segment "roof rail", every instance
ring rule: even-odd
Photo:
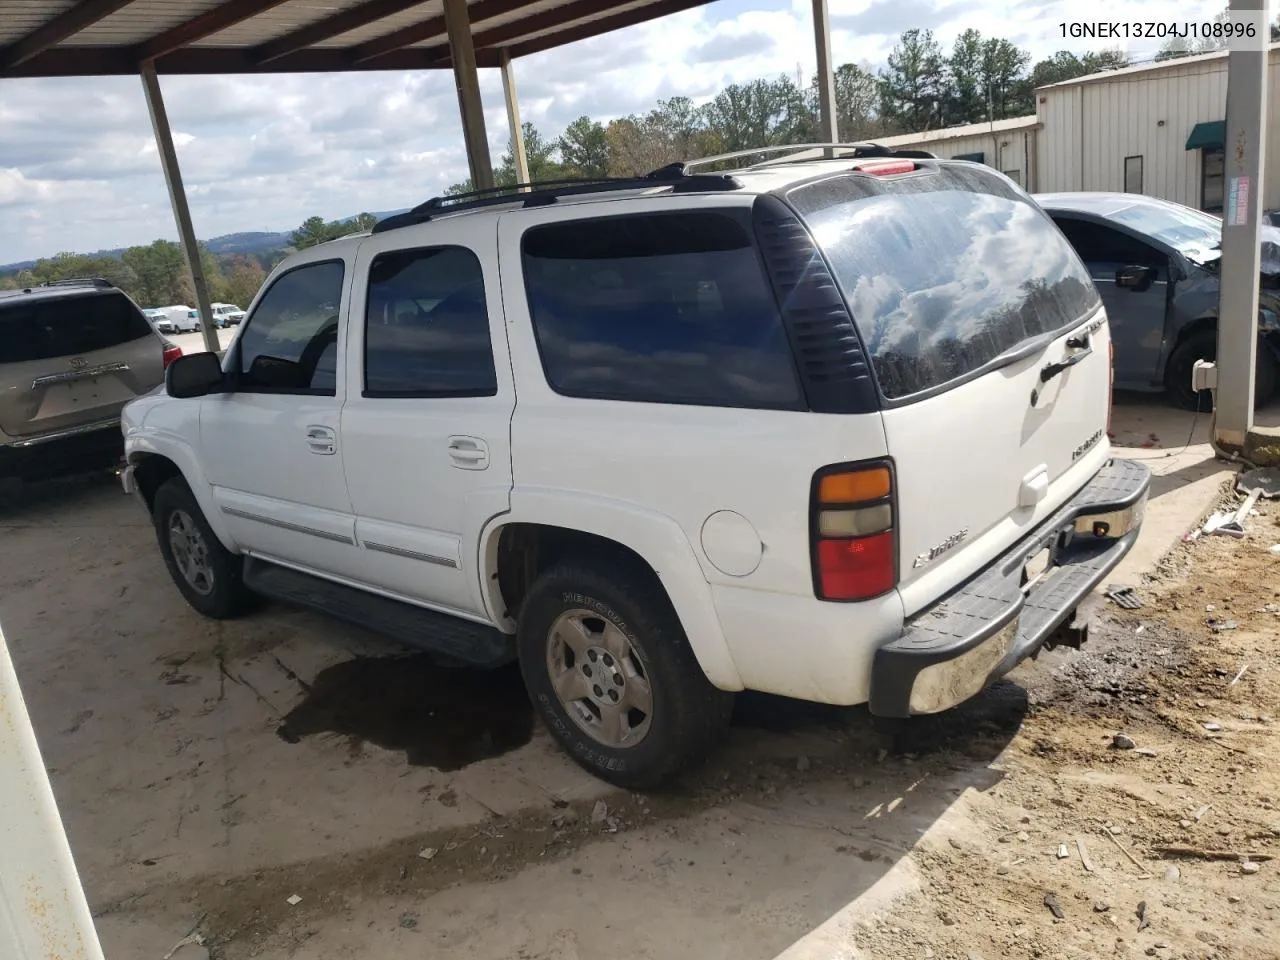
[[[681,164],[671,164],[643,176],[623,178],[583,178],[533,181],[481,189],[453,195],[434,197],[406,212],[388,217],[376,223],[372,229],[373,234],[429,221],[436,216],[497,205],[519,203],[526,208],[554,204],[559,198],[611,191],[669,188],[674,192],[710,192],[736,190],[742,187],[741,182],[725,174],[694,175],[686,173]]]
[[[111,289],[116,286],[105,278],[97,277],[86,277],[82,278],[71,278],[55,280],[47,280],[36,285],[42,287],[71,286],[90,285],[98,288]]]
[[[715,155],[684,162],[680,167],[686,175],[694,168],[722,162],[767,154],[787,154],[820,150],[830,151],[834,155],[839,152],[839,158],[860,159],[872,157],[889,157],[933,159],[934,155],[928,152],[911,150],[895,150],[873,142],[848,143],[828,142],[768,146]],[[807,162],[809,158],[798,158],[783,156],[734,169],[751,169],[796,162]]]

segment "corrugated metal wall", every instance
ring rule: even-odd
[[[1143,157],[1143,193],[1199,207],[1201,186],[1201,152],[1184,148],[1194,124],[1225,120],[1227,62],[1223,58],[1117,77],[1113,80],[1043,89],[1038,96],[1037,112],[1041,122],[1039,191],[1086,190],[1123,191],[1125,157]],[[1264,198],[1266,208],[1280,207],[1280,51],[1270,52],[1268,148]]]

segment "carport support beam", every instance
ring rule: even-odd
[[[461,117],[471,179],[473,189],[487,189],[494,187],[494,178],[487,139],[474,45],[466,0],[443,0],[443,9]]]
[[[838,106],[836,98],[835,81],[832,63],[830,32],[830,22],[827,0],[812,0],[812,4],[817,66],[816,82],[818,87],[821,131],[821,140],[830,143],[840,143],[838,131]]]
[[[509,52],[505,47],[499,51],[506,108],[510,131],[511,149],[514,160],[517,182],[526,183],[530,181],[530,176],[517,95],[513,64]]]
[[[1233,49],[1229,52],[1225,142],[1225,192],[1222,231],[1214,443],[1228,450],[1243,451],[1253,424],[1259,297],[1260,239],[1267,116],[1267,44],[1260,36],[1255,49]],[[1231,0],[1229,10],[1266,13],[1266,0]]]
[[[193,280],[203,336],[207,349],[216,355],[222,350],[213,320],[210,295],[194,230],[170,127],[154,62],[140,64],[140,73],[159,154],[181,243]]]

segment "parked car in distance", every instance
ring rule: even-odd
[[[1085,269],[1051,221],[1010,179],[982,165],[900,156],[877,146],[839,149],[846,157],[703,174],[681,163],[630,181],[534,186],[528,193],[440,198],[355,235],[298,251],[275,268],[225,358],[195,353],[169,368],[166,391],[126,407],[124,488],[146,504],[171,578],[193,609],[215,619],[238,615],[252,592],[316,607],[473,666],[518,660],[538,714],[569,755],[601,778],[630,787],[657,786],[702,756],[727,726],[734,691],[755,690],[902,717],[948,710],[1044,647],[1083,641],[1074,612],[1135,542],[1150,480],[1145,465],[1113,458],[1107,435],[1110,372],[1107,316]]]
[[[221,328],[237,325],[244,319],[245,312],[233,304],[221,303],[212,303],[211,308],[215,326]]]
[[[172,334],[199,331],[198,317],[192,317],[193,311],[187,305],[173,305],[158,309],[165,315],[165,319],[157,323],[156,328],[161,334]]]
[[[117,461],[123,453],[119,413],[126,402],[154,390],[163,383],[165,368],[182,353],[159,335],[128,296],[104,279],[57,281],[18,291],[0,291],[0,478],[42,479],[72,470]]]
[[[1196,361],[1216,357],[1222,222],[1218,217],[1175,203],[1141,195],[1083,192],[1037,195],[1034,199],[1046,210],[1085,263],[1105,303],[1112,332],[1116,388],[1146,391],[1164,390],[1174,403],[1188,409],[1210,410],[1211,395],[1192,390],[1192,369]],[[1274,396],[1280,377],[1280,230],[1264,225],[1255,397],[1259,406]]]
[[[159,329],[161,324],[167,324],[167,315],[163,310],[155,308],[149,308],[142,311],[144,316],[158,332],[164,332]]]

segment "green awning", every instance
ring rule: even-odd
[[[984,162],[984,152],[978,152],[976,153],[962,154],[954,156],[952,159],[980,163]]]
[[[1209,148],[1222,148],[1225,144],[1225,121],[1197,123],[1193,128],[1186,142],[1185,150],[1191,150]]]

